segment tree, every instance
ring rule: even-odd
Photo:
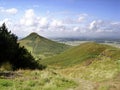
[[[19,44],[15,42],[17,42],[17,35],[16,37],[13,33],[12,35],[10,31],[9,33],[6,27],[5,22],[0,28],[0,60],[1,64],[3,62],[5,62],[9,60],[11,61],[14,57],[16,52],[17,52],[17,48],[19,47]]]
[[[7,29],[5,24],[4,22],[0,28],[0,65],[1,65],[6,62],[9,62],[13,67],[13,69],[17,69],[21,68],[23,69],[27,68],[32,69],[37,69],[35,68],[42,69],[46,67],[37,63],[39,62],[35,61],[35,60],[31,54],[27,51],[28,50],[23,47],[20,47],[19,43],[17,43],[17,39],[18,39],[16,35],[11,33],[12,32],[7,30],[9,29]]]

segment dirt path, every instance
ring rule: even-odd
[[[77,81],[79,85],[76,89],[75,87],[75,90],[94,90],[95,86],[95,83],[85,80],[79,79],[75,79],[76,83]]]

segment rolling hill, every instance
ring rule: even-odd
[[[50,56],[61,53],[62,52],[69,48],[70,46],[60,43],[50,40],[41,36],[36,33],[31,33],[31,34],[24,38],[20,40],[19,41],[19,42],[21,46],[25,46],[32,54],[34,56],[40,58],[38,57],[42,58]]]
[[[93,61],[91,60],[94,60],[104,56],[104,57],[108,57],[112,59],[119,59],[120,57],[120,49],[107,45],[95,43],[93,42],[87,42],[89,43],[84,43],[78,46],[71,48],[60,54],[55,56],[41,61],[41,63],[49,65],[55,65],[59,66],[57,65],[64,67],[71,66],[82,63],[83,62],[89,63]]]
[[[119,83],[120,77],[120,49],[118,48],[113,47],[108,45],[100,44],[92,42],[87,42],[89,43],[84,43],[80,45],[69,49],[62,53],[58,55],[54,56],[53,57],[42,60],[41,61],[42,64],[45,64],[52,68],[52,67],[55,68],[56,66],[56,70],[62,75],[67,77],[74,78],[75,81],[79,82],[79,87],[75,90],[80,90],[81,88],[85,88],[81,90],[119,90],[120,88],[119,86],[120,82]],[[94,85],[97,85],[96,89],[89,89],[90,87],[87,89],[84,87],[87,87],[88,81],[95,82],[99,83]],[[85,82],[81,80],[86,80]],[[82,84],[85,83],[87,84]],[[111,89],[112,88],[114,89]]]

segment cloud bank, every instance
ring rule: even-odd
[[[7,18],[4,19],[0,21],[0,23],[1,25],[4,21],[9,26],[13,33],[17,34],[20,38],[21,37],[25,36],[32,32],[36,32],[40,34],[41,35],[48,37],[119,37],[120,31],[120,22],[114,21],[107,21],[99,19],[96,20],[88,18],[90,17],[89,15],[84,13],[82,14],[77,15],[72,17],[58,18],[53,17],[49,16],[41,16],[36,14],[34,10],[35,9],[27,9],[29,10],[25,10],[24,14],[18,21],[14,22],[11,19]],[[15,14],[19,11],[18,10],[14,8],[8,9],[0,8],[0,12],[4,13]]]

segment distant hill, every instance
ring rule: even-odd
[[[24,38],[20,40],[19,41],[19,42],[21,46],[25,46],[34,56],[40,58],[38,57],[43,58],[57,54],[58,54],[64,51],[70,47],[71,46],[67,45],[53,41],[48,39],[41,36],[36,33],[31,33],[31,34]]]
[[[120,49],[107,45],[95,43],[93,42],[87,42],[89,43],[84,43],[78,46],[72,48],[56,56],[40,61],[44,64],[51,65],[55,65],[64,67],[76,65],[86,61],[86,63],[90,63],[91,61],[92,60],[97,59],[97,58],[105,56],[106,57],[110,57],[112,59],[119,59],[120,57]]]

